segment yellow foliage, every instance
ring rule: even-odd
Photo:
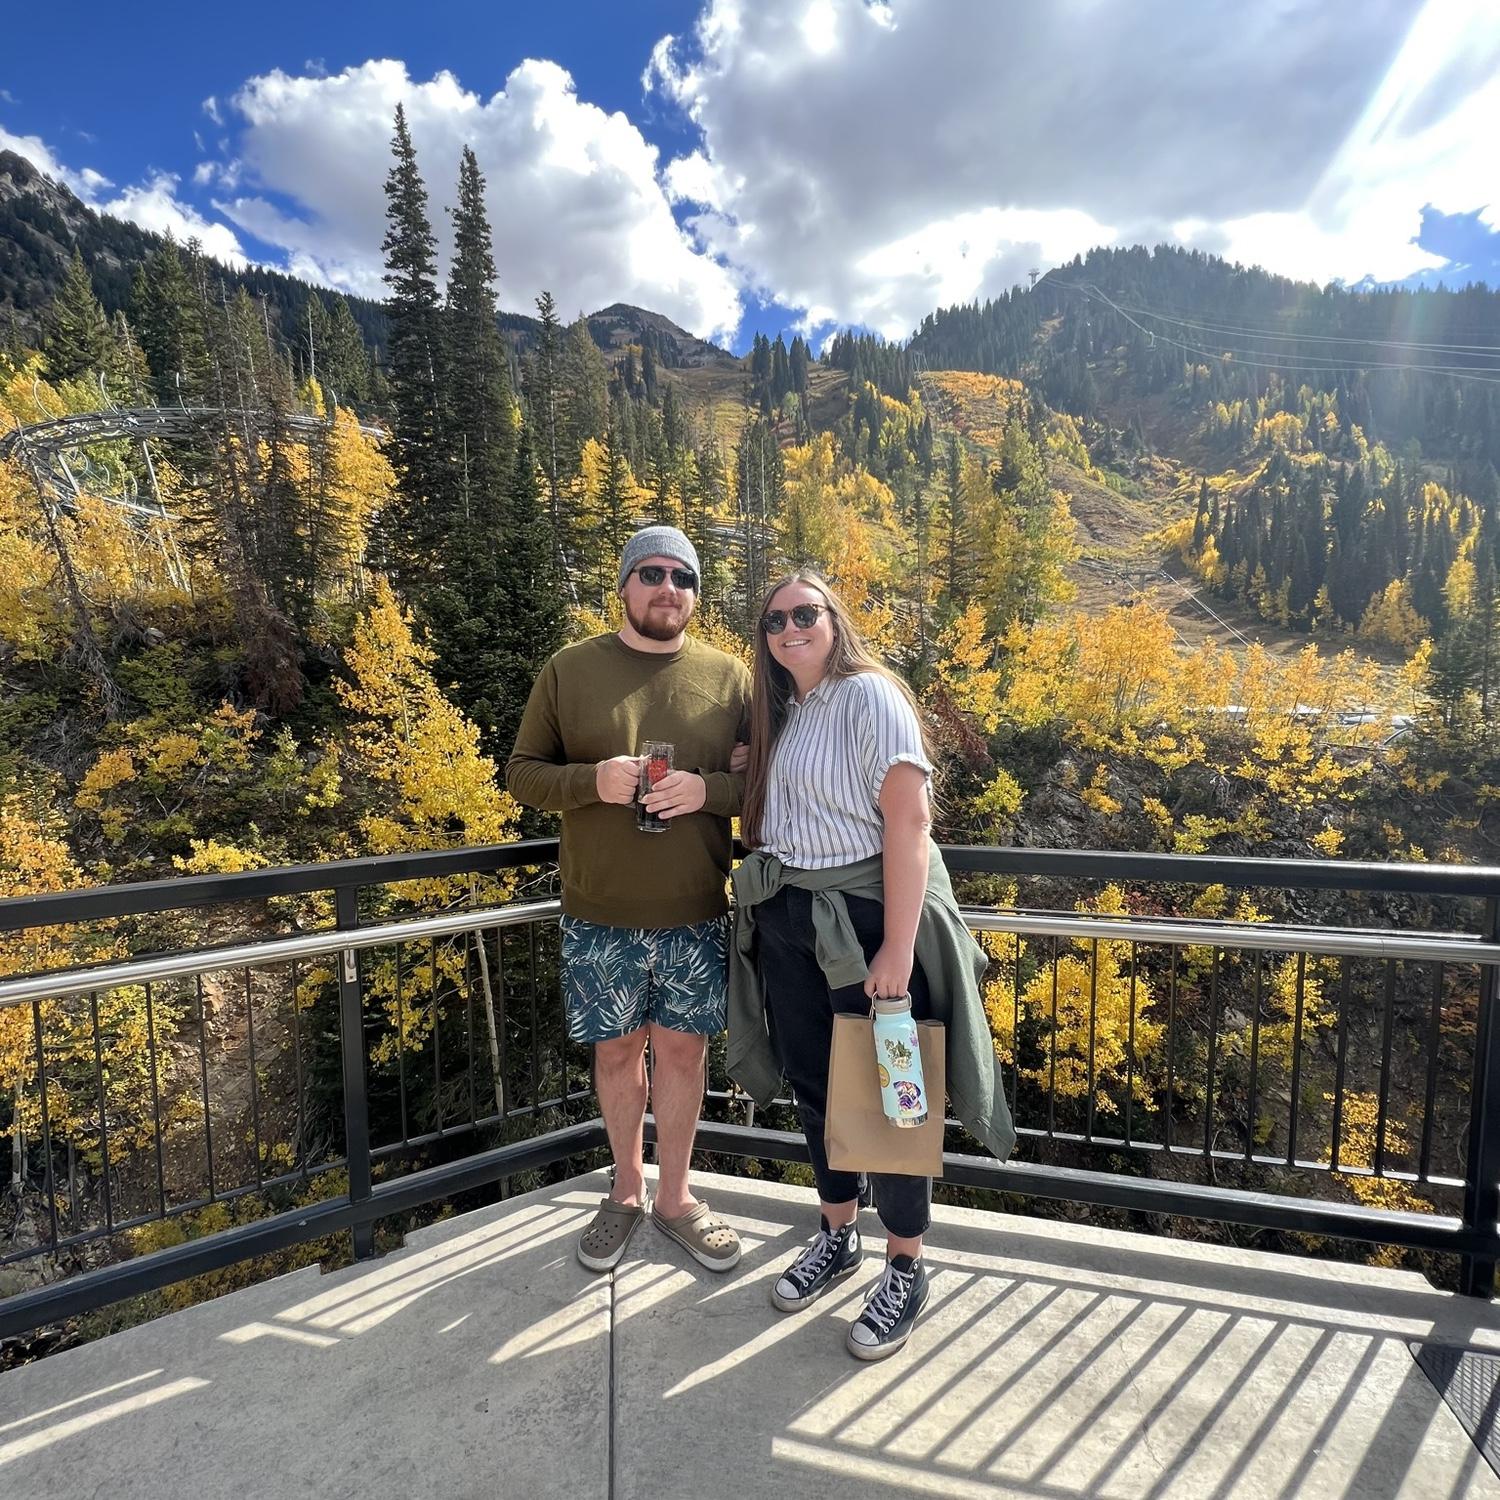
[[[1174,821],[1171,812],[1159,799],[1152,797],[1145,797],[1142,803],[1142,810],[1155,826],[1157,837],[1163,842],[1169,843],[1173,839]]]
[[[1122,806],[1120,802],[1108,794],[1109,774],[1108,767],[1101,763],[1096,769],[1091,783],[1080,792],[1080,799],[1095,812],[1105,816],[1110,816],[1119,812]]]
[[[974,801],[973,807],[981,822],[981,826],[1008,823],[1014,820],[1024,802],[1025,792],[1017,780],[1003,769],[998,769],[994,777]]]
[[[786,480],[785,497],[778,523],[780,550],[793,566],[810,565],[828,577],[876,650],[884,653],[890,651],[894,612],[885,599],[899,540],[893,524],[894,500],[886,486],[862,469],[852,470],[839,465],[830,433],[821,433],[808,444],[786,450],[784,457]]]
[[[754,646],[740,633],[734,629],[720,609],[712,605],[705,605],[696,610],[689,625],[689,633],[706,644],[737,658],[753,670]]]
[[[1332,1179],[1346,1188],[1357,1201],[1381,1210],[1432,1213],[1433,1205],[1402,1181],[1373,1176],[1379,1116],[1379,1096],[1365,1091],[1346,1091],[1343,1102],[1339,1165],[1357,1170],[1332,1172]],[[1399,1157],[1411,1150],[1403,1123],[1387,1116],[1384,1144],[1388,1157]],[[1398,1265],[1403,1252],[1394,1247],[1385,1247],[1372,1258],[1375,1264]],[[1330,1107],[1335,1103],[1332,1093],[1322,1095],[1324,1103]],[[1331,1148],[1320,1159],[1331,1163]]]
[[[149,1014],[144,990],[138,987],[123,987],[41,1003],[36,1007],[46,1048],[46,1118],[53,1143],[72,1142],[89,1165],[99,1165],[99,1110],[95,1064],[96,1045],[103,1067],[111,1140],[131,1147],[151,1140],[153,1132],[153,1098],[165,1092],[174,1068],[171,1051],[162,1044],[180,1021],[181,1004],[159,989]],[[60,819],[43,801],[12,794],[0,799],[0,899],[73,889],[84,884],[65,842]],[[42,972],[126,956],[117,939],[87,928],[63,925],[24,929],[0,936],[0,975]],[[33,1006],[0,1008],[0,1091],[9,1096],[15,1129],[23,1139],[41,1134],[42,1092],[38,1081]]]
[[[1094,1065],[1094,1106],[1099,1112],[1118,1113],[1119,1106],[1112,1091],[1125,1089],[1129,1073],[1133,1098],[1146,1103],[1152,1095],[1143,1071],[1161,1043],[1165,1027],[1148,1016],[1153,999],[1147,978],[1130,972],[1130,943],[1078,941],[1053,964],[1044,965],[1022,989],[1019,1006],[1022,1029],[1034,1039],[1022,1047],[1020,1075],[1044,1087],[1051,1086],[1059,1098],[1085,1099],[1088,1093],[1089,1051],[1092,1036]],[[1013,1066],[1017,1052],[1014,956],[1009,970],[986,986],[985,1005],[1000,1060]],[[1092,906],[1080,902],[1078,911],[1118,916],[1126,912],[1123,889],[1113,884],[1105,886]],[[1130,1046],[1134,1018],[1134,1052]]]
[[[190,840],[191,853],[188,857],[174,856],[172,861],[175,868],[186,875],[237,873],[247,870],[265,867],[269,862],[263,855],[212,839],[202,840],[194,838]]]
[[[1342,850],[1344,839],[1343,831],[1330,827],[1319,831],[1309,841],[1325,857],[1336,858]]]
[[[926,373],[921,380],[929,399],[935,421],[940,419],[980,448],[998,453],[1006,425],[1022,408],[1025,398],[1025,387],[1018,380],[966,371],[940,371]]]
[[[383,578],[371,589],[371,606],[356,627],[346,659],[348,677],[335,685],[341,703],[354,717],[348,746],[368,775],[392,788],[392,802],[366,819],[371,852],[495,843],[506,838],[517,822],[518,806],[496,783],[494,762],[479,753],[477,728],[441,694],[429,670],[434,654],[414,639],[408,617]]]
[[[181,728],[161,732],[151,719],[133,721],[115,732],[125,742],[102,751],[85,773],[73,800],[78,808],[97,814],[106,840],[117,843],[145,816],[160,818],[175,814],[189,797],[198,797],[211,788],[225,786],[252,770],[252,753],[260,735],[254,709],[237,710],[226,702],[213,713]]]
[[[375,853],[500,843],[513,836],[520,812],[515,802],[496,782],[494,761],[480,754],[477,728],[441,694],[429,670],[434,654],[414,638],[409,619],[384,579],[377,580],[346,656],[347,678],[335,684],[340,700],[353,717],[345,753],[352,769],[389,790],[385,801],[364,815],[359,826],[366,846]],[[448,944],[438,946],[427,965],[406,959],[408,971],[398,987],[397,957],[382,949],[367,960],[366,989],[372,1003],[383,1008],[393,1033],[376,1050],[376,1061],[388,1060],[397,1046],[420,1047],[435,1023],[446,996],[461,1003],[470,981],[466,954]],[[425,906],[446,905],[465,896],[501,901],[514,885],[509,877],[476,883],[458,877],[401,883],[393,892],[400,899]],[[317,968],[305,978],[299,1003],[307,1004],[330,976]]]
[[[1290,453],[1296,453],[1305,446],[1305,425],[1303,419],[1293,412],[1276,412],[1257,423],[1252,440],[1256,446],[1267,445],[1280,448]]]
[[[1392,580],[1382,594],[1373,599],[1366,609],[1358,627],[1358,634],[1364,638],[1403,648],[1412,648],[1423,636],[1430,626],[1415,611],[1411,603],[1409,587],[1405,580]],[[1460,558],[1450,574],[1450,585],[1461,567],[1467,567],[1472,574],[1472,566]]]
[[[35,659],[46,653],[48,642],[56,637],[62,624],[58,600],[49,586],[56,560],[39,533],[37,522],[38,502],[30,480],[12,459],[0,460],[0,634],[27,659]]]
[[[1090,724],[1102,729],[1153,714],[1160,703],[1170,698],[1176,678],[1175,639],[1166,615],[1151,608],[1116,608],[1099,617],[1076,616],[1041,621],[1028,630],[1014,625],[1002,641],[1011,654],[1003,711],[1006,717],[1022,725],[1036,725],[1056,719]]]
[[[1001,713],[999,697],[1002,673],[991,665],[994,644],[986,636],[984,611],[978,604],[969,604],[938,637],[935,677],[958,709],[973,716],[987,733],[992,733],[1000,723]]]

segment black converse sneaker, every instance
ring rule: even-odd
[[[907,1340],[928,1296],[928,1280],[923,1261],[899,1254],[889,1261],[881,1278],[867,1300],[860,1316],[851,1327],[847,1339],[849,1351],[862,1360],[877,1360],[896,1352]]]
[[[832,1232],[826,1218],[822,1218],[819,1233],[807,1248],[803,1250],[772,1287],[771,1297],[776,1307],[785,1312],[795,1312],[810,1305],[837,1280],[854,1271],[861,1261],[862,1247],[857,1226],[853,1221]]]

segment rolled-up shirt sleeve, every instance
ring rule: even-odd
[[[879,673],[867,672],[859,676],[863,710],[857,738],[863,771],[873,802],[877,803],[887,774],[893,765],[903,763],[918,765],[930,779],[932,766],[924,748],[920,726],[912,706],[894,683]]]

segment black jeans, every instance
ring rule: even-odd
[[[860,1187],[856,1173],[833,1171],[828,1164],[824,1142],[829,1060],[834,1013],[869,1013],[870,1003],[860,984],[830,989],[816,958],[811,891],[788,885],[755,908],[756,958],[765,986],[773,1039],[783,1072],[793,1089],[820,1196],[827,1204],[855,1200]],[[929,1227],[932,1179],[898,1174],[870,1174],[877,1213],[887,1233],[904,1238],[920,1236]],[[874,956],[884,939],[884,906],[877,900],[845,896],[850,918],[867,959]],[[922,1020],[930,1015],[929,990],[919,966],[913,970],[910,985],[914,1017]]]

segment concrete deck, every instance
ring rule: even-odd
[[[0,1376],[0,1494],[36,1500],[305,1497],[579,1497],[583,1500],[824,1497],[1165,1497],[1500,1497],[1500,1485],[1408,1353],[1408,1339],[1500,1348],[1500,1309],[1436,1292],[1414,1276],[941,1208],[928,1243],[933,1299],[908,1349],[882,1364],[862,1366],[844,1352],[843,1333],[876,1270],[878,1223],[867,1213],[869,1269],[803,1315],[786,1318],[769,1305],[769,1284],[812,1225],[808,1196],[738,1178],[702,1178],[698,1191],[738,1226],[747,1250],[735,1273],[713,1277],[645,1224],[615,1276],[591,1276],[575,1262],[572,1241],[605,1186],[597,1174],[415,1233],[401,1252],[327,1276],[309,1269]]]

